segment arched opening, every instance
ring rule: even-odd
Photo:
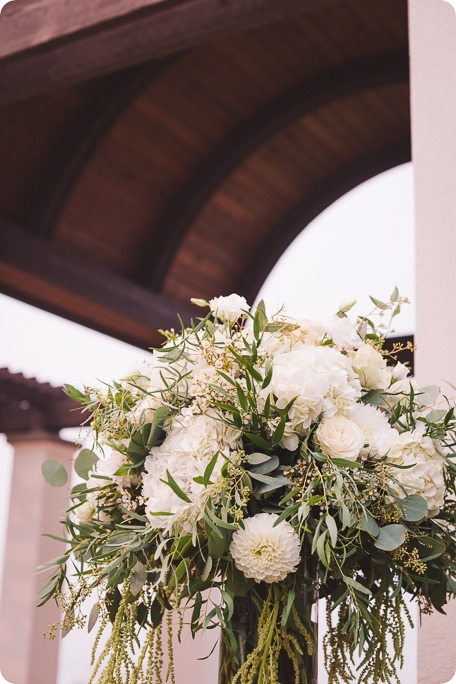
[[[276,310],[284,304],[290,316],[327,320],[332,316],[342,301],[356,299],[358,303],[357,310],[367,312],[370,308],[369,294],[380,298],[387,297],[396,285],[401,294],[409,298],[411,302],[396,319],[394,332],[398,335],[413,335],[415,324],[414,299],[415,286],[414,269],[414,217],[412,163],[407,163],[378,175],[363,183],[336,201],[305,227],[280,258],[262,285],[256,300],[264,299],[269,310]]]

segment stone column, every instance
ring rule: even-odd
[[[69,486],[54,489],[46,483],[41,473],[41,463],[48,459],[64,461],[72,458],[75,450],[74,445],[63,441],[56,435],[48,432],[30,432],[8,435],[8,440],[15,450],[2,592],[2,603],[0,613],[0,655],[1,673],[5,679],[13,684],[56,684],[59,637],[52,641],[43,639],[43,630],[60,619],[55,603],[49,603],[37,610],[34,599],[46,575],[36,573],[36,566],[62,553],[62,544],[42,536],[43,532],[62,536],[62,527],[58,522],[67,505]]]
[[[456,360],[455,347],[456,325],[454,298],[456,289],[456,15],[452,5],[442,0],[409,0],[411,78],[412,156],[415,174],[417,311],[416,324],[416,376],[422,384],[440,384],[444,393],[454,397],[456,393],[448,383],[456,384]],[[456,670],[456,653],[453,646],[453,639],[456,628],[456,606],[454,601],[448,605],[447,617],[436,613],[430,616],[424,616],[418,639],[418,672],[420,684],[444,684],[451,680]]]

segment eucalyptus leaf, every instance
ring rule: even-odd
[[[225,534],[221,537],[212,531],[209,537],[208,542],[208,549],[210,556],[214,559],[220,559],[224,554],[226,550],[226,538]]]
[[[351,578],[347,576],[343,576],[343,579],[346,584],[350,586],[354,589],[361,592],[369,595],[372,593],[369,589],[358,582],[352,578]]]
[[[376,547],[385,551],[393,551],[404,543],[406,536],[406,528],[400,524],[392,524],[381,527],[379,533],[374,545]]]
[[[227,590],[231,593],[236,596],[245,596],[250,589],[252,585],[252,581],[245,577],[245,575],[233,565],[228,569],[228,572],[226,586]]]
[[[437,423],[441,421],[446,415],[447,413],[448,412],[442,409],[440,410],[433,410],[429,412],[426,416],[426,422],[431,423]]]
[[[277,469],[280,464],[279,458],[275,455],[273,455],[268,458],[268,460],[261,463],[256,464],[249,469],[249,472],[253,478],[256,474],[267,474],[272,472]]]
[[[376,406],[382,406],[385,402],[386,396],[384,391],[380,389],[373,389],[366,393],[361,399],[362,402]]]
[[[246,456],[246,460],[249,464],[253,465],[257,465],[267,461],[272,457],[270,455],[258,452],[257,452],[247,455]]]
[[[361,528],[374,538],[378,537],[380,529],[378,524],[375,519],[368,511],[364,511],[360,521]]]
[[[41,470],[44,477],[47,483],[51,486],[55,487],[59,487],[63,486],[67,483],[68,479],[68,474],[65,468],[61,462],[54,460],[47,460],[42,463]]]
[[[329,514],[326,517],[325,521],[329,532],[331,543],[333,547],[335,546],[337,542],[338,532],[336,522],[334,518]]]
[[[417,494],[414,494],[402,499],[397,498],[396,501],[402,512],[405,520],[409,522],[417,522],[425,518],[428,512],[428,506],[426,500],[421,496]]]
[[[89,476],[89,471],[93,469],[95,465],[99,460],[96,454],[92,450],[88,449],[82,449],[79,453],[75,461],[74,466],[76,472],[78,476],[85,480],[87,480]]]
[[[130,591],[133,596],[137,596],[140,592],[143,586],[147,579],[147,571],[144,565],[138,561],[135,566],[130,577]]]
[[[254,479],[259,481],[265,484],[283,486],[291,482],[284,476],[280,474],[273,476],[268,475],[249,471],[249,475]]]
[[[422,406],[428,406],[434,404],[437,400],[440,394],[440,388],[435,385],[428,385],[430,386],[423,387],[416,391],[415,395],[415,399],[416,403]]]

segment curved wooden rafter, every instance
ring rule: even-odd
[[[123,71],[106,78],[89,110],[78,122],[71,135],[67,135],[60,145],[47,173],[44,174],[44,181],[30,202],[31,209],[30,216],[35,230],[44,238],[51,238],[73,188],[89,162],[110,130],[139,95],[147,87],[167,69],[181,55],[173,55],[172,57]]]
[[[269,232],[269,238],[264,241],[260,249],[256,251],[238,284],[238,291],[245,296],[250,303],[254,301],[267,277],[278,260],[293,241],[318,215],[345,194],[367,180],[381,173],[411,160],[410,138],[403,138],[395,143],[375,150],[364,156],[353,164],[341,170],[324,182],[316,191],[312,191],[311,197],[306,196]]]
[[[161,255],[150,279],[150,264],[148,260],[140,270],[138,281],[154,290],[160,291],[177,250],[195,219],[213,195],[231,173],[258,148],[275,134],[295,121],[332,102],[354,94],[385,85],[408,82],[408,55],[404,50],[354,62],[339,69],[334,69],[305,81],[283,93],[239,123],[205,159],[172,199],[159,226],[155,229],[151,241],[154,252]],[[149,254],[151,250],[146,247],[142,253]]]

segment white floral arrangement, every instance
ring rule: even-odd
[[[83,601],[95,590],[99,598],[89,617],[89,630],[98,622],[100,635],[110,622],[113,629],[103,650],[94,656],[93,682],[104,684],[175,681],[171,646],[167,674],[162,671],[162,641],[171,644],[171,615],[175,611],[194,633],[218,625],[222,627],[224,683],[271,684],[279,681],[280,664],[287,660],[296,684],[305,684],[305,668],[314,648],[312,606],[320,596],[326,598],[328,627],[324,651],[330,684],[354,681],[352,657],[356,650],[365,653],[356,677],[368,683],[399,682],[397,671],[402,662],[406,594],[415,597],[423,611],[440,610],[454,592],[455,426],[454,409],[435,387],[420,387],[397,357],[401,345],[388,352],[383,345],[390,323],[403,302],[396,289],[387,303],[372,298],[376,309],[368,316],[350,320],[347,315],[354,303],[343,304],[330,324],[288,318],[281,312],[269,318],[261,301],[253,314],[244,298],[237,295],[192,301],[210,312],[189,327],[164,332],[166,342],[120,380],[99,389],[66,387],[67,393],[84,406],[92,432],[94,447],[80,451],[74,467],[84,482],[73,488],[65,522],[67,551],[46,566],[52,570],[39,596],[41,604],[54,597],[64,613],[63,630],[84,624]],[[240,648],[239,607],[247,603],[254,616],[255,632],[247,654]],[[66,480],[63,464],[47,462],[42,470],[52,486]]]

